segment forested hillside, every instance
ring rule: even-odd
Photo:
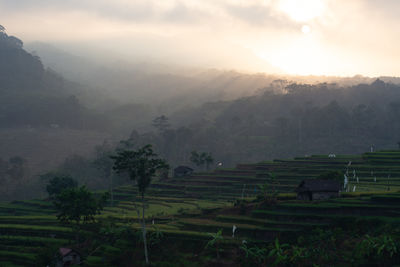
[[[38,173],[57,167],[67,157],[74,154],[86,155],[92,152],[94,146],[102,143],[107,136],[104,131],[107,127],[106,119],[95,111],[87,109],[82,103],[80,99],[83,89],[80,85],[67,81],[53,71],[44,68],[40,58],[25,51],[21,40],[6,33],[4,27],[0,26],[0,182],[2,199],[26,197],[30,195],[39,195],[44,188],[35,187]]]
[[[4,30],[0,32],[0,103],[1,107],[0,122],[0,128],[11,127],[49,127],[53,124],[61,127],[81,129],[99,128],[104,127],[104,120],[81,105],[79,100],[76,95],[80,93],[79,85],[66,81],[60,76],[50,70],[45,70],[42,63],[38,57],[26,52],[23,48],[23,42],[16,37],[7,35]]]
[[[314,85],[290,83],[283,81],[277,81],[267,88],[261,94],[228,102],[217,102],[204,104],[200,108],[188,109],[173,114],[170,118],[171,127],[160,132],[146,133],[141,136],[133,135],[145,143],[150,141],[152,137],[166,156],[171,157],[171,161],[188,162],[188,154],[193,150],[203,150],[212,152],[216,159],[229,165],[239,162],[251,162],[280,157],[298,156],[316,153],[359,153],[371,150],[371,146],[375,149],[385,149],[396,148],[400,137],[400,86],[377,79],[374,83],[344,87],[333,84],[320,84]]]

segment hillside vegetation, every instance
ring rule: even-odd
[[[161,179],[152,185],[146,198],[148,205],[146,213],[150,243],[150,261],[156,265],[165,265],[218,266],[308,266],[312,263],[322,266],[326,264],[337,266],[347,265],[362,266],[366,263],[383,263],[388,266],[399,262],[398,226],[400,174],[400,151],[381,151],[359,155],[337,155],[333,157],[318,155],[290,160],[278,160],[253,164],[240,164],[234,169],[222,169],[209,173],[197,173],[189,177]],[[61,246],[74,247],[75,237],[73,227],[57,222],[54,208],[49,200],[30,200],[26,201],[3,202],[0,206],[1,241],[0,252],[0,262],[7,266],[31,266],[51,260],[56,250]],[[87,241],[78,248],[85,257],[84,266],[132,266],[132,262],[143,262],[139,219],[141,215],[136,187],[128,185],[116,189],[114,195],[115,204],[106,207],[102,214],[96,217],[96,222],[86,225],[81,233]],[[315,177],[328,170],[355,171],[360,180],[350,179],[351,186],[356,185],[356,192],[343,192],[340,198],[323,201],[307,202],[295,200],[294,188],[302,179]],[[258,185],[267,184],[267,194],[271,196],[276,191],[277,195],[266,198]],[[219,236],[215,243],[209,244],[215,236]],[[377,177],[375,182],[370,171]],[[233,224],[237,228],[233,235]]]

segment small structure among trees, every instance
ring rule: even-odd
[[[179,166],[174,169],[174,177],[179,177],[190,176],[193,172],[194,170],[191,168],[187,166]]]
[[[81,254],[77,251],[73,249],[67,248],[60,248],[58,252],[58,259],[56,265],[56,267],[60,267],[76,265],[80,265],[81,263],[81,258],[82,258]]]
[[[297,194],[297,200],[308,200],[310,201],[315,200],[322,200],[337,197],[339,197],[339,193],[341,186],[340,182],[335,180],[315,179],[307,179],[302,181],[296,190]]]

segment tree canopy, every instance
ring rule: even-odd
[[[42,179],[46,179],[49,177],[51,177],[49,181],[49,183],[46,187],[46,189],[50,197],[53,197],[61,193],[63,190],[72,188],[76,188],[78,185],[77,181],[72,178],[71,176],[67,175],[60,174],[48,173],[49,174],[42,175]]]
[[[118,151],[116,156],[112,156],[111,158],[114,159],[114,165],[113,169],[118,173],[122,173],[127,172],[131,180],[136,180],[138,186],[139,192],[143,194],[151,182],[151,178],[156,174],[157,170],[168,169],[169,167],[165,160],[158,158],[157,159],[157,155],[153,150],[151,145],[146,145],[136,150],[124,150]]]
[[[85,223],[89,222],[94,221],[94,216],[100,213],[103,208],[108,195],[107,193],[100,196],[96,198],[94,194],[87,189],[85,185],[77,188],[68,188],[64,190],[60,193],[55,196],[54,204],[58,212],[57,217],[60,221],[69,223],[74,221],[78,226],[81,222]]]

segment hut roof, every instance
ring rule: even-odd
[[[307,179],[302,181],[298,187],[297,186],[296,192],[305,192],[309,191],[314,192],[337,192],[339,191],[341,187],[340,182],[339,182],[335,180],[315,179]]]
[[[193,171],[193,169],[187,166],[179,166],[175,168],[174,171],[177,172],[182,172]]]
[[[59,248],[59,252],[62,257],[66,256],[72,252],[75,252],[80,255],[81,254],[77,251],[73,249],[69,248]]]

